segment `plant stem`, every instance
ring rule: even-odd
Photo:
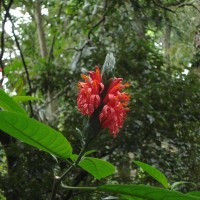
[[[72,166],[74,165],[70,166],[60,178],[56,178],[55,176],[53,187],[51,196],[51,200],[54,200],[55,199],[57,190],[60,183],[62,181],[69,171],[72,171],[70,170],[74,167]]]
[[[85,144],[81,150],[78,156],[78,157],[74,163],[74,164],[69,167],[60,178],[57,178],[55,177],[53,185],[52,193],[51,194],[51,198],[49,199],[54,200],[55,200],[56,195],[57,191],[58,188],[61,182],[72,169],[72,168],[77,166],[79,163],[81,159],[84,154],[87,144],[85,142]]]
[[[99,112],[97,109],[90,118],[88,122],[83,131],[84,141],[83,147],[82,148],[75,162],[66,170],[62,176],[58,178],[56,177],[55,177],[53,185],[53,187],[50,200],[55,200],[57,191],[59,186],[61,182],[73,168],[77,166],[81,160],[89,144],[96,136],[100,130],[100,126],[98,117],[99,113]]]
[[[89,190],[95,190],[98,188],[96,187],[76,187],[65,185],[62,183],[61,182],[62,186],[63,187],[70,190],[78,190],[89,191],[87,190],[91,191]]]

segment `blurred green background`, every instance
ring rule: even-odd
[[[4,53],[1,63],[4,67],[4,71],[7,81],[3,88],[11,94],[24,95],[31,95],[44,99],[40,101],[33,101],[31,106],[27,103],[22,104],[35,118],[49,125],[62,132],[68,139],[78,154],[80,147],[80,142],[76,131],[83,128],[87,117],[83,117],[77,110],[76,102],[77,94],[77,84],[81,79],[80,75],[94,69],[97,64],[101,68],[107,53],[112,52],[116,58],[115,77],[121,77],[132,85],[128,89],[131,95],[130,110],[127,115],[127,120],[116,139],[112,138],[107,130],[103,131],[90,148],[96,150],[93,156],[106,159],[117,167],[116,174],[100,181],[96,180],[86,173],[76,168],[66,180],[66,184],[77,186],[98,185],[102,183],[142,183],[160,186],[156,182],[133,164],[134,159],[153,165],[165,173],[170,182],[187,181],[196,183],[200,182],[200,56],[200,2],[196,0],[191,1],[181,0],[116,0],[112,1],[106,0],[48,0],[19,0],[13,1],[1,0],[1,27],[3,26],[6,13],[11,13],[5,24],[5,32],[2,27],[0,30],[4,37],[1,41],[1,53],[4,49]],[[56,160],[49,155],[20,142],[1,132],[0,137],[0,191],[9,200],[42,200],[50,197],[54,174],[61,175],[68,165],[64,161]],[[100,199],[107,196],[103,194],[72,192],[60,187],[57,198],[63,200],[70,199]],[[200,188],[186,184],[180,187],[179,191],[188,191]],[[30,78],[29,83],[25,69],[27,67]]]

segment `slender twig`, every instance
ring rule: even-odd
[[[67,86],[66,86],[60,91],[53,96],[49,101],[45,101],[43,105],[42,105],[38,108],[37,109],[38,112],[40,110],[48,104],[52,102],[57,99],[60,95],[62,95],[69,86],[68,84]]]
[[[105,0],[104,3],[104,4],[103,8],[104,12],[101,18],[92,26],[87,35],[87,39],[86,40],[81,47],[77,48],[78,47],[71,47],[66,49],[66,50],[70,50],[81,51],[82,54],[82,52],[86,46],[90,43],[91,43],[91,36],[95,28],[99,26],[99,25],[105,21],[107,12],[107,0]]]
[[[100,20],[95,23],[89,31],[87,35],[87,39],[86,40],[81,47],[77,48],[78,47],[71,48],[67,48],[71,50],[72,49],[76,50],[74,51],[79,51],[78,58],[76,57],[77,58],[76,65],[79,62],[82,55],[83,51],[87,45],[88,46],[90,44],[92,44],[91,37],[92,32],[93,34],[93,30],[103,22],[104,22],[106,17],[107,11],[107,0],[105,0],[104,3],[103,11],[104,9],[103,15]]]
[[[165,10],[173,13],[173,14],[177,13],[175,11],[163,5],[158,3],[154,0],[151,1],[155,4],[153,5],[157,5],[155,6],[159,7]]]
[[[9,18],[11,22],[12,26],[12,31],[16,44],[17,47],[20,53],[20,54],[24,68],[26,74],[29,87],[29,94],[32,94],[32,87],[30,77],[28,70],[28,68],[26,64],[24,56],[22,51],[17,37],[15,33],[15,30],[14,23],[10,15],[9,14]]]
[[[107,5],[107,1],[105,1],[104,6],[104,10],[105,10],[103,15],[99,21],[95,23],[89,31],[88,34],[88,40],[90,40],[91,36],[92,33],[94,29],[100,25],[101,23],[105,21],[106,13],[107,13],[106,10]]]
[[[9,14],[9,11],[13,2],[13,0],[10,0],[9,4],[7,4],[9,5],[5,7],[4,5],[4,7],[6,12],[5,13],[4,18],[2,22],[2,27],[1,42],[1,46],[0,61],[0,66],[2,75],[2,79],[0,81],[0,85],[2,85],[4,78],[4,64],[2,59],[3,59],[4,52],[5,42],[4,44],[5,39],[4,41],[5,31],[5,24]],[[2,4],[5,5],[5,4],[4,0],[0,3],[4,3]]]
[[[178,6],[178,8],[180,8],[186,6],[190,6],[194,8],[200,13],[200,9],[198,7],[191,3],[184,3]]]
[[[12,17],[9,12],[8,10],[7,16],[9,19],[12,25],[12,31],[16,45],[20,53],[20,56],[22,60],[23,65],[27,78],[27,80],[29,88],[29,92],[28,92],[30,96],[32,93],[32,89],[31,82],[28,70],[28,68],[26,64],[24,56],[22,51],[17,37],[15,33],[15,28],[14,23]],[[31,101],[29,101],[30,113],[31,116],[33,116],[33,109]],[[4,9],[6,10],[8,9],[4,2],[3,3]]]
[[[169,7],[174,6],[178,6],[186,1],[187,0],[181,0],[173,2],[167,4],[167,6],[171,6]]]

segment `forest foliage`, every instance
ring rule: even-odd
[[[33,0],[11,1],[1,0],[1,47],[0,62],[4,77],[1,80],[3,90],[0,90],[0,107],[4,110],[0,112],[0,191],[8,200],[27,199],[50,199],[54,176],[61,176],[65,170],[69,167],[69,163],[64,160],[53,157],[67,158],[71,156],[73,148],[73,155],[70,162],[75,162],[80,151],[82,142],[80,133],[87,121],[87,117],[81,115],[77,108],[77,84],[81,79],[81,75],[94,70],[97,65],[102,68],[106,55],[112,51],[115,58],[114,76],[122,78],[131,85],[126,89],[131,96],[129,104],[129,111],[123,127],[115,139],[110,135],[108,130],[103,130],[90,145],[88,154],[78,168],[74,168],[70,175],[66,177],[57,193],[57,199],[105,199],[109,194],[104,192],[120,193],[119,199],[132,199],[131,195],[136,195],[134,199],[152,198],[144,195],[142,191],[151,191],[159,195],[155,198],[159,199],[171,192],[180,199],[185,197],[174,189],[186,193],[192,191],[199,190],[200,132],[200,62],[199,58],[200,38],[199,22],[200,14],[200,4],[198,0],[191,1],[181,0],[136,0],[116,1],[71,0],[67,1],[43,0]],[[31,132],[35,126],[41,126],[41,130],[49,127],[54,135],[59,135],[60,141],[65,147],[66,152],[62,152],[58,156],[56,148],[51,152],[47,149],[29,142],[24,137],[17,140],[5,133],[6,132],[16,137],[17,131],[9,129],[5,116],[14,123],[16,118],[20,121],[18,129],[23,128],[23,123],[32,124],[24,134]],[[100,170],[106,162],[110,171],[100,175],[88,168],[88,162],[97,163]],[[82,187],[87,186],[95,186],[96,192],[88,190],[80,192],[65,188],[65,185]],[[26,142],[45,151],[43,152],[20,141]],[[42,136],[36,132],[35,136],[38,140]],[[112,173],[114,164],[116,172]],[[140,183],[147,185],[131,185]],[[153,175],[149,170],[153,170]],[[161,184],[165,189],[161,189]]]

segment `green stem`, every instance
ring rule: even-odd
[[[53,187],[51,195],[51,199],[50,197],[51,200],[55,200],[56,195],[57,191],[58,188],[60,183],[67,174],[70,170],[71,172],[71,170],[73,167],[74,166],[70,166],[63,175],[59,178],[55,177],[54,180]]]
[[[73,168],[77,166],[81,160],[88,146],[92,139],[94,139],[100,130],[100,126],[98,117],[99,113],[99,110],[96,110],[90,118],[88,122],[83,131],[84,140],[84,144],[76,160],[73,165],[70,166],[59,179],[55,177],[52,191],[50,200],[55,200],[57,191],[59,186],[61,182]]]
[[[88,191],[95,190],[98,188],[96,187],[76,187],[64,185],[65,184],[61,183],[62,187],[70,190],[79,190]]]
[[[52,191],[51,196],[50,200],[51,198],[51,200],[55,200],[56,194],[59,186],[61,182],[72,169],[72,168],[77,166],[79,163],[81,159],[85,152],[86,146],[87,148],[87,143],[85,143],[85,144],[81,150],[78,156],[78,157],[74,163],[74,164],[69,167],[60,178],[57,178],[55,177]]]

